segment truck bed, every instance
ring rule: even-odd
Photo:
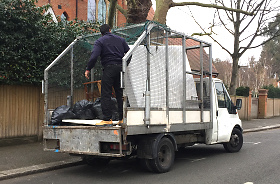
[[[169,120],[165,110],[152,110],[151,115],[150,124],[144,124],[143,117],[144,119],[144,112],[140,110],[131,110],[127,112],[127,124],[121,126],[117,125],[118,120],[113,122],[114,126],[110,127],[105,127],[95,126],[95,123],[102,121],[100,120],[64,120],[62,121],[71,123],[70,126],[58,126],[48,125],[44,126],[43,131],[45,150],[48,151],[61,152],[100,156],[122,157],[130,153],[130,147],[124,144],[127,136],[142,135],[170,132],[181,132],[199,130],[203,130],[211,128],[210,117],[210,111],[204,111],[204,122],[200,122],[200,111],[196,110],[192,111],[186,111],[186,123],[183,122],[182,111],[177,110],[169,111]],[[108,145],[112,146],[121,147],[125,146],[124,150],[119,148],[115,153],[111,148],[110,152],[103,148]]]

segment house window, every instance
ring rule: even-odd
[[[95,10],[96,12],[95,8],[96,10],[95,4],[95,0],[88,0],[88,12],[87,17],[88,21],[94,21],[95,19]]]
[[[107,23],[106,22],[106,18],[107,6],[104,0],[99,0],[98,5],[98,21],[99,21],[103,24]]]
[[[68,14],[66,12],[63,12],[62,16],[61,14],[61,21],[64,22],[68,20],[69,18]]]
[[[91,19],[99,22],[102,24],[104,24],[108,22],[109,9],[110,3],[108,0],[88,0],[88,2],[91,1],[96,2],[95,6],[94,7],[95,11],[95,15],[93,19]],[[116,17],[114,17],[114,23],[116,23]],[[90,20],[89,17],[88,20]],[[89,13],[89,10],[88,11]],[[117,13],[116,14],[117,16]]]

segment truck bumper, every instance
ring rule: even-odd
[[[122,127],[105,127],[83,126],[44,126],[43,130],[44,150],[47,151],[61,152],[68,153],[86,155],[92,155],[108,157],[122,157],[127,155],[130,151],[130,146],[122,144]]]

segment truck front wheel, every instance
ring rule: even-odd
[[[149,165],[155,172],[162,173],[166,172],[170,170],[174,162],[175,155],[175,151],[174,146],[172,142],[169,138],[163,137],[159,142],[157,148],[157,154],[156,158],[149,160]]]
[[[230,153],[237,152],[242,148],[243,142],[243,137],[242,133],[239,129],[235,128],[234,128],[231,135],[230,140],[229,142],[223,144],[224,147],[227,152],[232,152]]]

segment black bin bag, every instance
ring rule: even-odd
[[[99,98],[98,97],[94,103],[93,104],[93,108],[94,114],[95,114],[97,119],[99,119],[103,120],[103,116],[104,117],[102,112],[101,103],[101,99]],[[111,98],[111,102],[112,116],[112,120],[115,121],[119,120],[118,107],[116,98]]]
[[[103,116],[104,117],[102,112],[101,105],[101,99],[99,98],[97,98],[93,104],[93,111],[96,116],[96,119],[100,119],[103,120]]]
[[[93,103],[87,100],[83,100],[79,101],[74,105],[73,110],[74,114],[75,114],[77,119],[80,119],[91,120],[96,118],[96,116],[93,110]]]
[[[76,117],[74,113],[73,113],[71,108],[65,105],[63,105],[61,106],[56,108],[53,112],[51,118],[51,124],[54,125],[62,125],[62,120],[65,119],[75,119]]]

